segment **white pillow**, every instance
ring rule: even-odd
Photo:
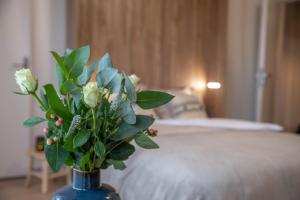
[[[207,118],[207,115],[203,101],[201,97],[194,93],[188,93],[184,90],[168,90],[170,91],[165,91],[175,96],[171,102],[166,105],[156,109],[155,110],[158,116],[163,119],[170,118],[188,119],[195,118]]]

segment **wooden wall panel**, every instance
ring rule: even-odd
[[[273,106],[274,112],[273,120],[277,123],[281,124],[289,131],[295,131],[300,123],[300,91],[299,87],[300,65],[300,2],[296,2],[292,3],[287,3],[285,6],[285,11],[284,26],[282,38],[282,52],[280,56],[281,58],[276,68],[275,79],[274,102]]]
[[[150,87],[159,88],[174,88],[188,86],[194,82],[199,80],[203,81],[212,80],[220,81],[224,86],[224,73],[226,61],[226,36],[227,2],[226,0],[117,0],[74,0],[70,2],[72,10],[71,12],[70,23],[75,24],[73,27],[73,47],[81,46],[86,44],[90,44],[92,48],[92,59],[99,58],[105,52],[109,52],[116,66],[128,73],[135,73],[142,78],[143,82]],[[223,116],[224,112],[224,92],[221,90],[206,96],[207,106],[211,116]]]

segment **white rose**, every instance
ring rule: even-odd
[[[24,94],[32,93],[36,91],[37,87],[37,81],[33,76],[30,70],[31,69],[24,69],[24,68],[15,72],[15,79],[21,90]]]
[[[140,79],[137,75],[133,74],[128,77],[133,84],[135,87],[136,85]]]
[[[96,82],[90,82],[83,87],[84,102],[89,106],[92,108],[94,108],[96,107],[98,103],[99,95],[98,87]]]

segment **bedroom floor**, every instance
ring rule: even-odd
[[[3,200],[15,200],[19,199],[26,200],[47,200],[51,199],[51,194],[57,189],[65,184],[65,180],[60,180],[52,181],[49,186],[49,190],[47,194],[42,194],[40,190],[41,190],[41,185],[39,180],[37,179],[32,180],[31,186],[27,188],[24,186],[25,178],[16,178],[18,179],[0,180],[0,199]]]

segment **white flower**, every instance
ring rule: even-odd
[[[15,79],[20,88],[22,92],[22,93],[26,94],[35,92],[37,88],[37,81],[33,76],[30,70],[31,69],[24,69],[24,68],[15,72]]]
[[[84,102],[89,106],[92,108],[95,108],[97,106],[99,97],[100,93],[99,95],[98,87],[96,82],[90,82],[83,87]]]
[[[133,74],[128,77],[133,84],[135,87],[136,85],[140,79],[136,74]]]

